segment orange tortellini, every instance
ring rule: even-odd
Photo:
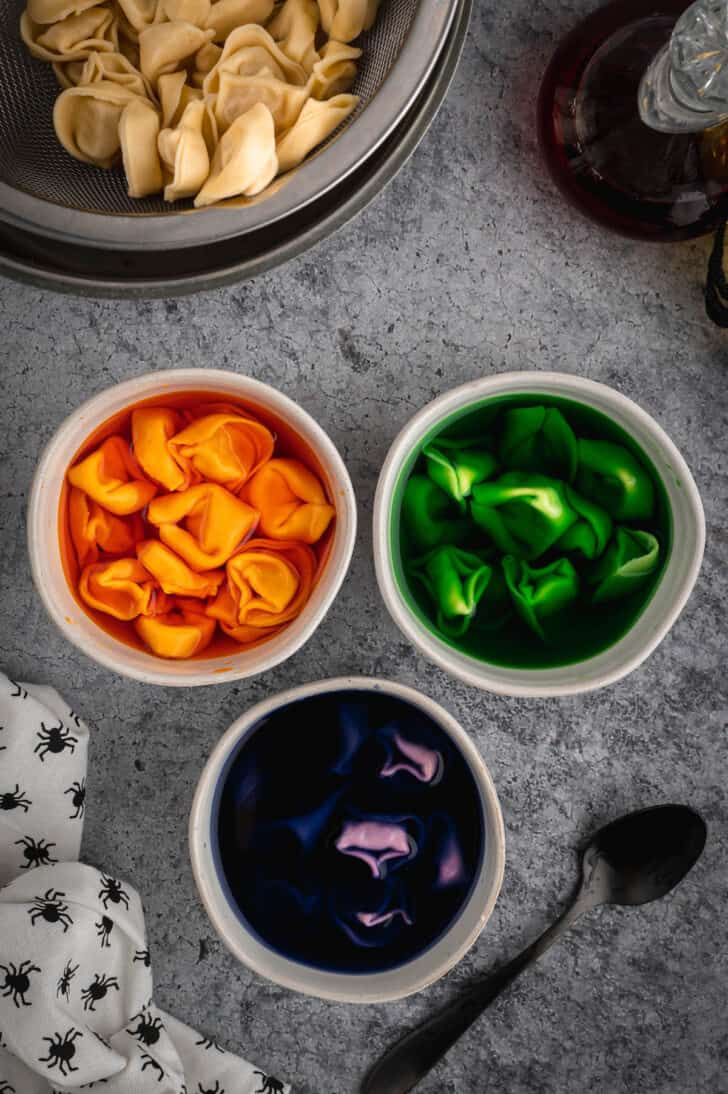
[[[293,541],[278,541],[263,539],[250,540],[226,565],[226,583],[215,600],[207,607],[208,615],[219,620],[224,631],[241,642],[255,640],[295,618],[309,597],[316,569],[316,555],[306,544]]]
[[[28,0],[20,21],[20,34],[31,55],[51,65],[61,90],[54,105],[53,122],[57,138],[70,155],[99,169],[123,168],[129,197],[141,199],[159,193],[169,203],[190,199],[200,208],[234,199],[242,204],[258,195],[272,196],[310,153],[332,135],[359,104],[358,95],[348,93],[355,81],[362,49],[351,43],[372,27],[380,0]]]
[[[205,402],[196,394],[187,405],[178,397],[172,405],[142,405],[131,409],[115,432],[74,463],[67,471],[66,528],[77,566],[77,592],[84,605],[129,626],[129,640],[164,658],[197,657],[219,640],[247,646],[271,638],[301,613],[311,594],[324,555],[314,547],[322,542],[336,514],[321,481],[301,460],[277,451],[278,440],[272,430],[248,411],[231,404]]]
[[[296,459],[279,458],[268,461],[251,479],[243,491],[243,495],[252,507],[260,512],[259,528],[263,534],[274,539],[294,539],[310,544],[320,540],[334,515],[334,509],[327,499],[319,479],[303,464]]]

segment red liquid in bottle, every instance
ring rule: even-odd
[[[552,177],[567,200],[590,218],[611,229],[634,238],[663,241],[692,238],[709,232],[728,211],[728,127],[724,125],[703,133],[674,135],[657,132],[641,122],[638,110],[638,86],[647,66],[668,40],[677,17],[689,6],[686,0],[614,0],[583,21],[558,47],[543,78],[538,105],[538,133],[541,150]]]

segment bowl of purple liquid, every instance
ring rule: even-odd
[[[256,972],[291,989],[341,1002],[383,1002],[414,993],[445,974],[473,944],[490,916],[502,883],[505,854],[503,821],[493,781],[472,739],[451,715],[418,691],[389,681],[354,677],[312,683],[280,694],[253,707],[232,725],[212,752],[198,785],[190,818],[190,857],[198,889],[214,928],[235,956]]]

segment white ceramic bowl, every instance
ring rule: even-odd
[[[505,859],[505,838],[501,811],[493,781],[476,747],[460,724],[443,708],[415,690],[393,682],[365,677],[345,677],[308,684],[281,693],[252,707],[229,727],[214,749],[200,777],[191,812],[189,828],[191,862],[198,890],[214,928],[233,955],[260,975],[293,990],[335,1001],[370,1003],[390,1001],[419,991],[445,974],[472,946],[492,913],[502,882]],[[217,868],[214,854],[219,794],[228,768],[246,735],[274,710],[301,699],[333,691],[352,690],[386,693],[421,708],[450,737],[467,763],[478,787],[483,811],[485,835],[485,854],[471,894],[462,910],[441,939],[418,957],[388,972],[348,974],[323,971],[285,958],[263,944],[245,925]]]
[[[32,484],[28,510],[28,545],[34,581],[45,607],[66,638],[99,663],[119,673],[149,683],[171,686],[192,686],[223,683],[264,672],[288,658],[309,639],[323,619],[338,592],[350,563],[356,532],[356,504],[349,474],[334,444],[317,422],[292,400],[267,384],[233,372],[213,369],[186,369],[155,372],[117,384],[86,401],[64,421],[44,449]],[[129,406],[143,400],[184,391],[200,391],[238,398],[284,421],[309,446],[317,458],[337,514],[330,551],[312,594],[301,614],[272,639],[252,649],[204,659],[184,661],[167,660],[124,644],[100,628],[80,607],[69,590],[59,550],[58,525],[59,502],[65,473],[79,447],[102,423]]]
[[[705,542],[705,518],[697,487],[684,459],[662,428],[638,405],[610,387],[573,375],[532,370],[500,374],[465,384],[438,397],[410,420],[391,445],[381,472],[375,497],[373,543],[378,584],[390,614],[407,638],[429,659],[469,684],[504,695],[539,697],[565,695],[589,691],[615,682],[637,668],[665,637],[686,603],[699,573]],[[398,584],[394,564],[393,507],[398,481],[410,473],[424,438],[439,425],[493,397],[520,393],[543,394],[563,397],[592,407],[614,421],[640,445],[655,467],[665,488],[672,516],[672,545],[664,570],[649,603],[629,631],[611,647],[588,659],[564,667],[540,669],[511,669],[488,663],[459,651],[437,637],[411,609]]]

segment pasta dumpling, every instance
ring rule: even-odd
[[[285,0],[268,26],[267,30],[286,55],[301,66],[309,74],[320,57],[315,46],[316,33],[319,25],[319,10],[316,0]]]
[[[237,195],[252,196],[263,190],[277,174],[278,164],[275,145],[275,127],[270,110],[260,102],[246,112],[237,117],[220,139],[213,158],[208,178],[195,199],[195,207],[202,207]]]
[[[211,7],[211,0],[161,0],[155,21],[160,21],[160,14],[163,14],[164,18],[172,22],[179,21],[189,22],[205,30]]]
[[[153,499],[148,508],[148,521],[158,527],[161,541],[183,559],[193,570],[200,571],[215,569],[223,565],[256,526],[259,515],[250,506],[217,483],[200,483],[185,490]]]
[[[93,52],[118,51],[117,27],[113,12],[101,4],[46,27],[33,23],[26,10],[21,17],[21,36],[33,56],[46,61],[61,62],[85,59]]]
[[[296,86],[303,86],[306,82],[306,71],[284,53],[265,28],[252,24],[239,28],[231,33],[226,41],[220,58],[205,81],[204,88],[205,93],[215,94],[220,90],[221,78],[226,73],[238,76],[253,76],[265,74]]]
[[[72,487],[69,492],[68,512],[69,516],[69,529],[78,562],[82,568],[98,561],[100,549],[109,554],[123,554],[132,551],[143,527],[137,513],[129,517],[118,517],[106,510],[77,487]]]
[[[214,29],[214,42],[224,42],[233,31],[242,26],[250,24],[264,24],[271,15],[274,5],[274,0],[216,0],[211,7],[207,22],[207,29]]]
[[[212,641],[215,631],[215,621],[206,616],[195,601],[176,597],[172,602],[170,611],[153,617],[139,616],[133,625],[138,634],[154,653],[162,657],[177,659],[189,658],[203,651]]]
[[[203,599],[215,595],[225,577],[224,570],[209,570],[201,574],[194,571],[177,555],[162,543],[156,540],[147,540],[136,544],[136,550],[138,559],[149,573],[156,579],[163,591],[168,594]]]
[[[202,415],[168,441],[168,449],[180,467],[184,469],[188,482],[204,479],[221,484],[235,493],[273,454],[275,439],[270,430],[257,419],[244,416],[237,412],[221,412]]]
[[[225,633],[242,643],[249,643],[290,621],[298,615],[309,598],[316,569],[316,556],[309,546],[293,541],[277,541],[265,539],[252,539],[227,562],[226,569],[226,581],[215,600],[207,606],[207,614],[220,622]]]
[[[321,16],[321,22],[324,29],[330,38],[346,43],[351,41],[364,31],[370,29],[375,20],[380,0],[318,0]]]
[[[71,16],[80,14],[86,10],[97,5],[98,0],[28,0],[27,13],[30,19],[37,24],[51,24],[60,22]]]
[[[294,86],[270,75],[239,76],[226,72],[221,76],[220,89],[215,99],[215,115],[220,131],[224,132],[242,115],[246,114],[257,105],[263,105],[271,115],[276,133],[281,133],[293,125],[308,97],[306,88]]]
[[[133,92],[110,81],[101,81],[91,85],[74,87],[64,90],[56,100],[53,118],[56,135],[66,150],[78,160],[107,168],[117,163],[120,152],[119,123],[123,110],[128,103],[137,98]]]
[[[116,560],[91,564],[83,570],[79,583],[79,591],[82,598],[90,607],[123,621],[129,621],[140,615],[150,615],[168,610],[168,601],[150,574],[136,558],[124,558]]]
[[[336,129],[338,125],[347,118],[359,101],[357,96],[343,94],[324,101],[308,99],[295,123],[279,140],[276,147],[280,172],[285,172],[297,167],[310,152]]]
[[[119,123],[119,137],[123,165],[127,180],[129,197],[142,197],[158,192],[163,186],[162,169],[157,147],[157,141],[160,128],[159,114],[151,103],[141,98],[135,98],[123,109]]]
[[[161,131],[158,140],[158,149],[169,179],[165,186],[164,195],[166,201],[174,201],[196,195],[207,179],[210,169],[210,145],[216,137],[216,123],[206,103],[201,100],[193,100],[187,105],[177,126],[172,129],[168,128]]]
[[[155,87],[159,76],[173,71],[193,57],[203,45],[211,39],[212,32],[198,27],[191,23],[180,21],[155,24],[143,30],[139,36],[140,60],[141,71]]]
[[[201,90],[190,86],[186,81],[188,74],[184,69],[173,73],[165,74],[159,77],[157,88],[157,93],[161,107],[163,128],[173,128],[178,125],[186,107],[190,102],[201,100],[203,95]]]
[[[294,539],[309,544],[317,542],[325,532],[335,513],[334,507],[329,503],[319,479],[301,462],[291,458],[275,458],[268,461],[245,487],[241,496],[260,513],[259,527],[262,534],[273,539]]]
[[[357,66],[355,62],[361,57],[362,50],[331,39],[321,50],[319,60],[314,64],[309,86],[311,96],[315,99],[324,100],[349,90],[357,74]]]
[[[145,479],[124,438],[118,435],[111,435],[96,449],[69,470],[68,478],[71,485],[79,488],[110,512],[119,515],[127,515],[143,509],[156,493],[156,487]]]

